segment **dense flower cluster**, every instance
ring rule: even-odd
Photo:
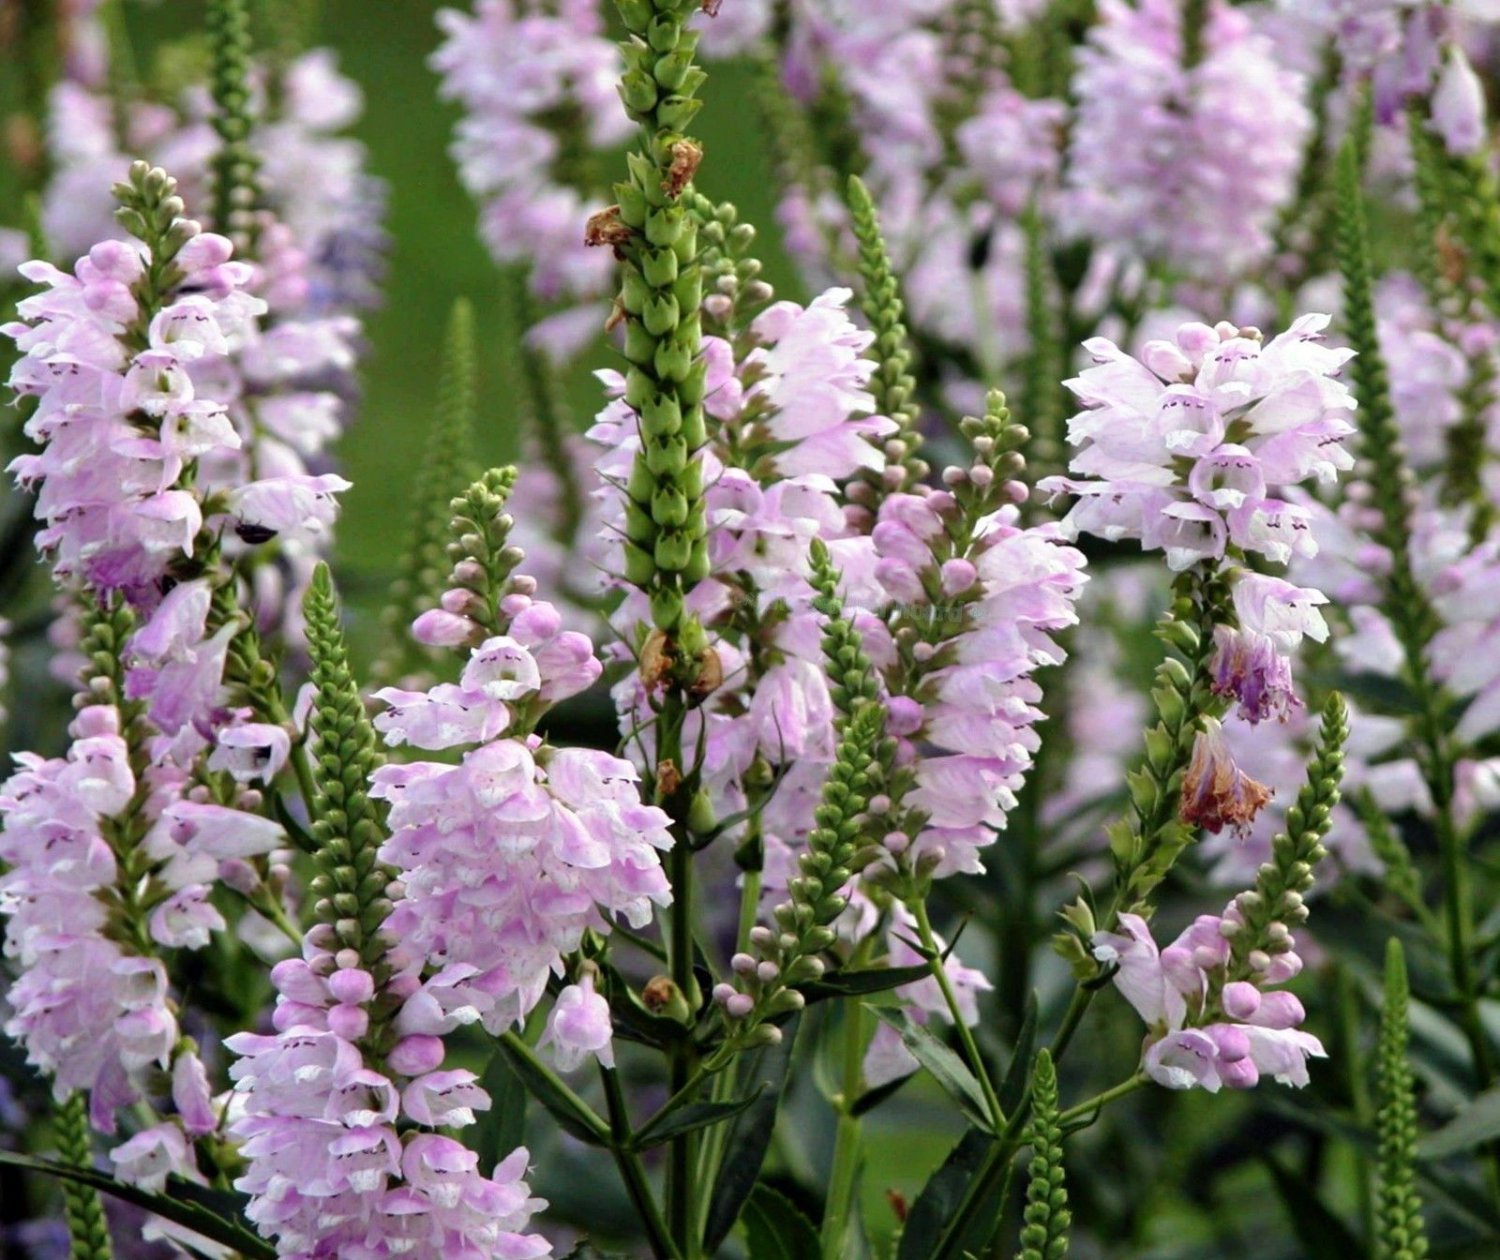
[[[161,949],[201,949],[226,922],[208,897],[221,865],[273,852],[284,842],[280,826],[261,817],[194,799],[170,767],[154,767],[139,776],[114,706],[96,705],[82,709],[69,730],[73,741],[65,758],[21,757],[21,768],[0,789],[0,856],[11,868],[0,883],[0,905],[7,916],[5,952],[22,970],[8,997],[13,1010],[5,1030],[25,1044],[29,1061],[51,1077],[59,1097],[74,1089],[88,1089],[95,1126],[113,1133],[116,1111],[146,1093],[151,1068],[172,1069],[172,1094],[188,1134],[216,1128],[195,1052],[184,1051]],[[134,1147],[117,1159],[128,1170]]]
[[[1291,194],[1310,117],[1302,102],[1302,80],[1279,66],[1247,15],[1219,0],[1210,0],[1200,33],[1201,57],[1187,65],[1181,6],[1170,0],[1109,0],[1079,57],[1077,118],[1071,132],[1065,212],[1076,233],[1104,240],[1139,257],[1159,259],[1197,280],[1232,279],[1266,256],[1276,213]]]
[[[38,546],[51,553],[58,578],[76,580],[101,593],[121,591],[136,605],[151,608],[160,597],[162,580],[176,560],[193,555],[205,522],[201,499],[179,483],[190,463],[242,444],[227,416],[223,399],[195,387],[192,366],[225,356],[248,336],[266,305],[245,291],[251,269],[232,260],[230,242],[185,221],[182,245],[173,258],[179,279],[178,292],[154,310],[143,308],[137,294],[152,258],[139,245],[100,243],[80,260],[72,276],[40,261],[24,265],[23,275],[47,289],[17,306],[23,321],[4,328],[24,354],[11,373],[11,389],[38,400],[25,432],[45,450],[13,460],[11,469],[21,483],[38,491],[36,513],[47,525],[37,536]]]
[[[1086,343],[1094,364],[1067,384],[1086,408],[1069,422],[1069,439],[1079,450],[1068,467],[1088,480],[1053,478],[1040,488],[1079,495],[1064,524],[1072,533],[1091,532],[1110,539],[1137,538],[1146,549],[1162,549],[1172,570],[1223,557],[1230,546],[1280,562],[1316,551],[1306,510],[1280,496],[1309,477],[1328,483],[1353,463],[1340,443],[1352,433],[1353,398],[1335,374],[1351,353],[1321,344],[1328,317],[1309,314],[1266,343],[1256,329],[1185,323],[1171,340],[1150,341],[1137,360],[1103,338]]]
[[[326,929],[313,929],[301,958],[282,961],[271,974],[278,993],[273,1034],[238,1033],[225,1043],[238,1056],[230,1071],[241,1104],[231,1130],[250,1166],[235,1186],[253,1197],[248,1216],[289,1257],[336,1255],[371,1260],[407,1255],[532,1260],[552,1254],[546,1239],[526,1232],[530,1216],[547,1205],[531,1196],[524,1180],[529,1152],[519,1147],[486,1175],[476,1154],[444,1131],[475,1123],[475,1113],[491,1105],[472,1072],[442,1068],[444,1043],[428,1031],[402,1035],[382,1057],[373,1054],[368,1041],[372,1022],[404,999],[408,1007],[427,991],[419,987],[420,960],[408,946],[395,961],[410,960],[381,990],[354,953],[327,948]]]
[[[437,1032],[474,1018],[496,1033],[524,1021],[588,930],[607,932],[615,915],[640,928],[671,898],[659,855],[672,844],[664,811],[640,802],[635,768],[628,762],[593,749],[553,749],[526,732],[540,710],[589,687],[601,670],[586,635],[563,629],[553,606],[513,592],[501,605],[508,631],[474,647],[459,684],[439,684],[423,694],[388,688],[377,694],[389,707],[375,720],[388,742],[438,750],[472,745],[457,765],[423,761],[382,767],[372,779],[372,795],[389,802],[392,834],[379,856],[400,871],[405,891],[390,920],[390,929],[438,971],[420,1008],[409,1003],[400,1026]],[[557,1017],[553,1025],[561,1060],[568,1062],[568,1019]],[[568,999],[567,1007],[585,1006],[572,1017],[586,1020],[592,992]]]
[[[1231,938],[1243,922],[1233,901],[1222,916],[1201,915],[1168,946],[1159,950],[1148,924],[1137,914],[1120,915],[1121,932],[1102,932],[1094,938],[1095,956],[1115,969],[1113,982],[1150,1028],[1142,1064],[1151,1079],[1170,1089],[1253,1088],[1264,1075],[1280,1083],[1301,1087],[1309,1083],[1306,1059],[1327,1054],[1316,1037],[1299,1029],[1306,1012],[1293,993],[1266,987],[1286,982],[1300,971],[1303,963],[1293,949],[1276,955],[1252,980],[1227,978]]]

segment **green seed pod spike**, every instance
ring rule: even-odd
[[[335,927],[342,946],[358,950],[365,968],[374,970],[386,950],[377,930],[388,909],[383,883],[366,878],[381,868],[375,853],[386,836],[383,804],[369,796],[369,778],[382,761],[376,734],[350,668],[331,576],[326,565],[318,565],[303,604],[315,697],[309,721],[314,753],[312,768],[315,796],[311,804],[318,873],[313,883],[319,920]]]
[[[1068,1249],[1068,1232],[1071,1222],[1063,1164],[1062,1131],[1059,1124],[1058,1083],[1050,1052],[1044,1047],[1038,1054],[1034,1070],[1032,1096],[1033,1104],[1030,1141],[1033,1153],[1028,1168],[1028,1185],[1018,1260],[1064,1260]]]
[[[384,617],[388,633],[387,646],[372,672],[377,683],[391,683],[416,657],[409,635],[410,624],[422,612],[438,605],[449,571],[446,548],[452,515],[452,500],[472,481],[475,472],[472,435],[475,405],[475,353],[472,305],[462,298],[452,308],[444,349],[444,359],[432,427],[421,466],[415,479],[409,544]]]
[[[70,1179],[59,1179],[64,1202],[64,1212],[70,1241],[69,1260],[111,1260],[112,1250],[107,1221],[98,1192],[92,1187]],[[73,1167],[90,1169],[94,1167],[90,1129],[84,1093],[74,1091],[58,1108],[55,1126],[60,1161]]]
[[[1387,943],[1384,998],[1376,1057],[1378,1162],[1375,1255],[1378,1260],[1421,1260],[1429,1251],[1421,1212],[1422,1202],[1414,1184],[1417,1130],[1412,1071],[1407,1058],[1409,993],[1404,956],[1400,942],[1393,938]]]

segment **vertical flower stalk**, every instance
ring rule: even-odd
[[[410,533],[402,568],[391,589],[391,599],[382,616],[389,640],[372,673],[377,684],[393,683],[415,667],[431,662],[414,660],[420,649],[412,642],[411,627],[418,616],[440,600],[450,566],[446,555],[453,501],[473,480],[472,430],[475,406],[475,353],[472,305],[461,298],[452,309],[444,345],[443,365],[425,458],[413,485]]]
[[[1064,1260],[1068,1247],[1068,1230],[1071,1223],[1063,1162],[1062,1131],[1059,1122],[1058,1082],[1051,1054],[1045,1048],[1038,1053],[1033,1075],[1031,1135],[1032,1158],[1028,1167],[1028,1184],[1018,1260]]]
[[[98,1191],[91,1186],[67,1178],[59,1180],[64,1202],[64,1211],[70,1242],[69,1260],[111,1260],[112,1250],[107,1220]],[[68,1165],[91,1170],[93,1166],[87,1103],[82,1093],[73,1092],[59,1105],[56,1117],[56,1134],[59,1158]]]
[[[664,684],[652,785],[658,802],[674,819],[669,871],[672,887],[669,962],[674,985],[694,1010],[692,855],[686,828],[696,774],[685,767],[682,734],[687,690],[697,682],[710,652],[701,624],[686,603],[690,592],[710,571],[701,450],[707,440],[704,404],[708,365],[701,353],[703,288],[696,219],[687,201],[703,150],[686,132],[702,104],[694,96],[706,76],[694,63],[698,34],[687,29],[687,20],[702,7],[697,0],[616,0],[628,38],[622,45],[625,68],[619,90],[628,114],[641,127],[642,145],[628,157],[629,177],[614,186],[618,203],[590,219],[586,240],[611,247],[623,266],[617,312],[624,325],[625,401],[635,414],[641,443],[625,488],[625,578],[646,593],[657,635],[650,654],[662,664],[659,681]],[[693,1253],[693,1136],[685,1133],[671,1141],[666,1211],[675,1242],[691,1260]],[[674,1093],[686,1086],[693,1072],[691,1043],[674,1042],[670,1075]]]
[[[1402,653],[1404,678],[1413,693],[1415,712],[1412,722],[1424,778],[1432,797],[1443,876],[1448,958],[1478,1086],[1485,1089],[1495,1078],[1495,1059],[1478,1011],[1478,980],[1474,965],[1474,915],[1464,839],[1455,814],[1454,789],[1458,753],[1451,728],[1449,700],[1430,667],[1429,650],[1441,623],[1414,571],[1412,555],[1412,481],[1393,407],[1388,374],[1377,337],[1372,274],[1359,150],[1351,138],[1340,153],[1338,179],[1339,216],[1338,259],[1345,292],[1345,316],[1350,342],[1357,352],[1354,362],[1355,389],[1359,404],[1360,448],[1375,521],[1373,536],[1390,557],[1381,585],[1381,608],[1389,618]]]
[[[1376,1123],[1379,1148],[1379,1178],[1377,1190],[1375,1260],[1420,1260],[1429,1253],[1419,1195],[1414,1185],[1417,1132],[1412,1070],[1407,1058],[1409,993],[1404,955],[1400,941],[1393,938],[1387,942],[1384,997],[1376,1055],[1377,1103]]]
[[[253,124],[250,112],[249,75],[252,49],[248,0],[210,0],[207,19],[213,57],[211,86],[215,107],[213,125],[221,146],[213,161],[213,220],[219,231],[230,238],[242,254],[253,246],[259,161],[249,142]]]
[[[910,371],[912,356],[898,283],[881,230],[877,209],[866,185],[855,175],[848,182],[848,201],[853,229],[859,250],[859,272],[864,285],[860,305],[876,336],[867,354],[878,364],[870,384],[877,414],[896,422],[897,432],[885,441],[886,467],[882,476],[888,490],[900,490],[925,476],[927,465],[917,455],[923,437],[917,428],[920,412],[914,397],[915,381]]]
[[[642,445],[628,485],[626,577],[649,595],[653,620],[675,648],[674,680],[685,685],[695,679],[704,636],[686,605],[686,595],[709,570],[700,450],[706,441],[703,402],[707,363],[700,357],[702,285],[695,218],[683,201],[702,155],[701,146],[684,132],[702,105],[693,97],[706,75],[693,64],[698,35],[686,29],[687,18],[700,7],[695,0],[620,0],[619,11],[631,38],[623,45],[626,68],[620,91],[631,116],[643,129],[642,147],[629,158],[629,180],[615,185],[619,203],[590,222],[590,240],[613,247],[623,264],[619,308],[625,327],[625,400],[637,415]]]

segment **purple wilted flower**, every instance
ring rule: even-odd
[[[1247,833],[1256,816],[1271,798],[1271,791],[1239,769],[1224,739],[1222,727],[1215,718],[1205,717],[1195,740],[1192,756],[1183,782],[1180,813],[1182,821],[1217,834],[1227,825],[1240,834]]]

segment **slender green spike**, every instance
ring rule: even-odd
[[[1314,882],[1314,870],[1326,853],[1322,842],[1328,831],[1332,809],[1339,802],[1348,729],[1347,707],[1340,693],[1332,692],[1324,706],[1318,747],[1307,768],[1307,777],[1285,819],[1285,830],[1273,838],[1270,860],[1260,867],[1254,889],[1235,898],[1244,925],[1231,941],[1230,976],[1238,979],[1251,978],[1268,958],[1293,947],[1290,933],[1302,925],[1309,915],[1304,899]]]
[[[1065,375],[1066,358],[1053,305],[1053,285],[1044,224],[1034,200],[1023,215],[1022,225],[1025,236],[1026,319],[1029,347],[1026,358],[1022,412],[1033,435],[1027,456],[1036,477],[1062,471],[1066,449],[1063,428],[1063,398],[1059,383]]]
[[[730,202],[716,203],[694,191],[687,200],[699,226],[706,298],[704,306],[705,326],[714,334],[732,339],[742,333],[749,323],[773,298],[774,290],[762,277],[763,265],[753,252],[757,233],[750,223],[740,221],[737,208]]]
[[[423,461],[414,480],[412,513],[408,547],[384,616],[389,643],[372,671],[376,683],[391,683],[420,657],[410,637],[410,624],[420,613],[438,606],[450,568],[447,557],[453,501],[475,477],[472,434],[475,405],[475,353],[472,305],[460,298],[452,308],[444,349],[444,358],[433,422]]]
[[[1384,995],[1376,1057],[1378,1164],[1375,1230],[1375,1260],[1422,1260],[1429,1250],[1414,1173],[1418,1134],[1413,1075],[1407,1056],[1409,991],[1403,950],[1399,940],[1393,938],[1387,942]]]
[[[111,1260],[112,1250],[108,1224],[98,1192],[94,1188],[69,1179],[59,1179],[70,1242],[69,1260]],[[86,1099],[82,1092],[72,1092],[59,1106],[56,1114],[55,1129],[60,1161],[74,1167],[92,1169],[94,1165]]]
[[[132,163],[126,179],[113,186],[112,193],[119,206],[114,215],[124,228],[147,247],[147,264],[131,289],[138,308],[137,318],[120,338],[135,353],[148,347],[147,331],[150,321],[166,305],[183,275],[174,262],[182,247],[198,233],[198,225],[187,220],[176,180],[161,168],[139,161]]]
[[[1158,885],[1193,838],[1193,832],[1178,818],[1182,787],[1203,717],[1221,717],[1227,704],[1212,692],[1208,667],[1213,651],[1214,626],[1234,623],[1223,575],[1200,567],[1179,577],[1174,602],[1158,624],[1157,636],[1170,650],[1156,672],[1152,695],[1159,720],[1146,736],[1146,754],[1142,764],[1128,775],[1131,800],[1131,813],[1108,829],[1118,885],[1118,909],[1132,910]]]
[[[694,64],[698,34],[686,25],[699,8],[689,0],[615,0],[629,39],[620,45],[625,67],[619,90],[628,114],[641,128],[641,145],[631,158],[628,179],[615,185],[616,205],[592,218],[585,238],[592,244],[611,247],[622,262],[617,314],[624,324],[624,353],[628,363],[624,399],[637,415],[641,446],[626,491],[632,511],[625,538],[625,578],[648,595],[654,625],[667,637],[673,684],[683,689],[696,681],[707,645],[705,633],[686,603],[688,592],[708,575],[707,518],[703,493],[701,451],[707,440],[703,404],[706,364],[701,356],[703,281],[696,219],[684,202],[704,150],[687,132],[702,103],[695,96],[706,75]]]
[[[910,371],[912,355],[899,286],[881,230],[877,211],[867,187],[857,176],[850,176],[847,195],[854,234],[859,246],[859,270],[864,285],[860,304],[876,335],[869,353],[877,365],[871,383],[877,413],[895,421],[899,431],[886,450],[905,467],[904,485],[919,480],[927,472],[927,464],[916,456],[922,440],[918,429],[919,409],[914,399],[915,381]]]
[[[1339,260],[1345,291],[1345,316],[1350,344],[1357,351],[1352,367],[1359,406],[1360,450],[1378,519],[1374,537],[1391,555],[1380,606],[1391,623],[1405,659],[1403,673],[1414,702],[1410,723],[1423,776],[1433,799],[1435,829],[1443,871],[1448,960],[1477,1077],[1485,1087],[1495,1078],[1494,1053],[1479,1012],[1479,978],[1475,967],[1474,910],[1468,875],[1468,856],[1454,806],[1455,768],[1462,751],[1453,735],[1452,700],[1431,672],[1428,648],[1441,623],[1414,571],[1410,550],[1411,480],[1392,406],[1387,374],[1377,341],[1372,278],[1357,146],[1352,138],[1339,157]]]
[[[831,697],[838,714],[835,725],[841,730],[863,706],[878,700],[879,691],[874,668],[865,652],[859,632],[844,614],[843,604],[837,593],[839,574],[833,563],[827,546],[819,539],[813,539],[810,548],[812,584],[818,593],[812,606],[826,618],[822,639],[822,648],[828,675]]]
[[[832,925],[848,906],[841,891],[848,883],[865,832],[867,807],[881,776],[880,761],[884,732],[883,706],[877,702],[861,702],[840,731],[835,755],[814,813],[816,823],[799,858],[799,874],[789,882],[789,898],[774,908],[775,931],[755,945],[764,960],[775,966],[770,980],[749,979],[756,1002],[750,1013],[735,1022],[731,1034],[708,1066],[717,1070],[742,1048],[779,1039],[779,1031],[765,1021],[801,1008],[804,1001],[795,986],[819,979],[825,970],[818,956],[837,940]]]
[[[369,778],[382,761],[377,737],[350,667],[333,584],[327,565],[319,564],[304,598],[303,607],[315,697],[308,724],[315,745],[312,772],[315,792],[310,804],[317,870],[311,885],[318,919],[329,927],[341,947],[356,950],[379,986],[385,977],[383,958],[388,944],[380,931],[391,908],[386,886],[395,873],[378,861],[377,850],[385,838],[384,805],[369,795]]]
[[[518,476],[514,466],[488,470],[451,501],[447,555],[450,563],[449,588],[470,592],[464,614],[478,627],[478,641],[489,635],[503,633],[506,622],[498,606],[508,592],[512,574],[525,555],[507,541],[514,521],[503,509]]]
[[[1068,1249],[1068,1232],[1071,1222],[1064,1172],[1062,1137],[1059,1118],[1057,1077],[1050,1052],[1045,1047],[1038,1052],[1033,1075],[1030,1143],[1033,1153],[1028,1168],[1027,1198],[1017,1260],[1064,1260]]]
[[[1373,537],[1392,554],[1383,608],[1392,619],[1414,671],[1426,675],[1420,660],[1438,623],[1425,594],[1414,577],[1409,549],[1411,478],[1391,398],[1388,371],[1378,341],[1371,266],[1358,152],[1351,140],[1340,153],[1338,189],[1339,207],[1338,257],[1344,285],[1347,335],[1356,353],[1351,369],[1358,401],[1359,453],[1364,460],[1379,524]]]
[[[218,230],[233,239],[238,252],[248,253],[254,244],[255,228],[254,216],[259,200],[259,161],[248,141],[254,123],[251,114],[250,69],[252,46],[248,0],[209,0],[207,20],[213,59],[211,89],[215,105],[213,124],[221,146],[213,161],[213,219]]]

